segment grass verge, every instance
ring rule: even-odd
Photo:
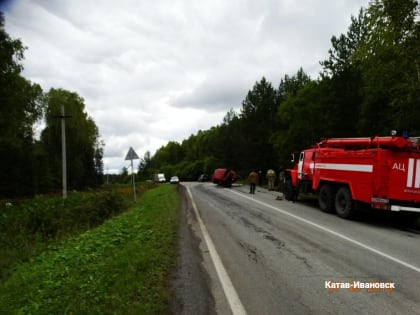
[[[109,220],[102,225],[73,238],[69,239],[58,245],[50,246],[47,251],[31,261],[20,266],[4,283],[0,284],[0,313],[5,314],[162,314],[168,311],[169,294],[167,290],[167,277],[174,260],[179,212],[179,198],[174,185],[162,185],[145,192],[134,206],[124,213]]]

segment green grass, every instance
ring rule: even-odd
[[[108,219],[126,210],[130,203],[126,189],[108,189],[94,191],[78,192],[72,192],[64,202],[61,197],[53,196],[37,196],[31,199],[23,200],[15,200],[8,206],[0,200],[0,283],[7,279],[16,267],[43,252],[47,246],[84,232],[101,224]],[[141,186],[140,191],[148,190],[149,186]]]
[[[167,288],[169,271],[173,265],[176,245],[176,237],[179,213],[179,198],[174,185],[161,185],[156,188],[146,191],[134,206],[125,212],[107,221],[101,226],[69,239],[58,245],[50,246],[48,250],[31,261],[20,265],[10,277],[0,284],[0,314],[160,314],[168,312],[169,294]]]

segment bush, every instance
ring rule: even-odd
[[[125,210],[132,195],[131,187],[122,187],[124,188],[101,190],[103,191],[75,192],[71,193],[65,201],[59,196],[38,196],[30,200],[13,202],[15,203],[1,202],[0,207],[0,281],[8,276],[13,267],[40,253],[48,244],[65,238],[71,235],[76,235],[91,228],[99,225],[109,218],[118,214]],[[137,191],[141,192],[148,189],[148,185],[138,187]]]
[[[29,263],[20,265],[10,277],[0,282],[0,313],[6,314],[168,314],[169,297],[168,286],[168,277],[174,261],[179,220],[179,199],[176,186],[171,185],[160,185],[155,189],[149,190],[139,198],[140,202],[134,205],[122,214],[96,228],[74,237],[70,237],[58,244],[52,244],[40,255],[33,259]],[[115,209],[111,206],[107,211],[111,213]],[[111,203],[116,201],[111,196]]]

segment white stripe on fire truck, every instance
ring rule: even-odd
[[[407,180],[407,185],[408,189],[413,187],[413,179],[415,179],[414,182],[414,188],[420,188],[420,160],[418,159],[416,160],[416,164],[414,167],[414,163],[415,159],[411,158],[410,157],[408,161]],[[414,170],[415,167],[415,172]]]
[[[372,172],[373,170],[373,165],[357,164],[346,164],[326,163],[316,163],[315,168],[322,169],[336,170],[349,171],[368,172]]]
[[[417,158],[416,165],[416,171],[415,184],[415,188],[419,188],[420,186],[420,160],[418,159]]]
[[[413,177],[414,161],[414,159],[410,158],[408,162],[408,168],[407,183],[407,187],[412,187]]]

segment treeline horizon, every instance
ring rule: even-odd
[[[419,21],[420,11],[418,1],[377,0],[369,2],[369,7],[360,9],[358,16],[352,16],[347,33],[332,37],[327,59],[320,62],[322,70],[318,78],[313,80],[301,67],[294,75],[284,75],[277,88],[264,77],[255,83],[242,102],[239,113],[232,109],[227,112],[221,124],[204,131],[200,130],[181,142],[171,141],[157,150],[153,156],[147,151],[139,164],[137,178],[141,180],[153,178],[154,173],[162,172],[169,176],[176,175],[185,180],[195,180],[201,173],[211,174],[215,168],[221,167],[234,169],[244,176],[252,169],[266,170],[272,168],[277,171],[289,166],[290,153],[306,148],[323,138],[334,137],[356,137],[382,135],[390,135],[391,130],[408,131],[410,135],[420,135],[420,28]],[[123,174],[127,175],[127,169],[123,169]]]

